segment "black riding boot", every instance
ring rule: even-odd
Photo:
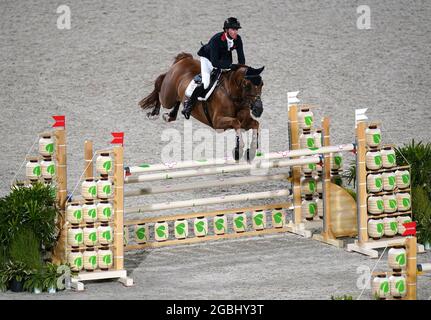
[[[199,96],[204,92],[204,88],[202,83],[198,85],[193,92],[190,98],[187,98],[184,102],[184,107],[182,111],[182,113],[186,119],[189,119],[194,105],[196,102]]]

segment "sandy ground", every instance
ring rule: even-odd
[[[151,91],[153,80],[171,64],[174,56],[182,50],[196,54],[200,41],[206,42],[212,34],[219,31],[226,16],[235,15],[241,20],[247,64],[257,67],[265,65],[263,99],[265,111],[261,120],[261,128],[269,130],[269,151],[287,150],[287,127],[286,92],[301,90],[303,101],[320,105],[315,114],[331,116],[331,139],[334,144],[354,142],[354,109],[368,107],[369,119],[383,122],[383,138],[385,142],[401,145],[412,139],[430,141],[431,112],[427,104],[430,99],[431,73],[429,61],[431,57],[430,25],[431,3],[427,1],[366,1],[371,9],[371,30],[358,30],[356,25],[358,1],[211,1],[116,1],[110,0],[72,1],[72,30],[58,30],[56,26],[58,1],[20,1],[0,0],[0,94],[1,114],[0,195],[5,195],[27,152],[36,140],[38,133],[49,128],[51,115],[66,114],[68,130],[68,190],[73,191],[83,170],[83,143],[86,138],[93,140],[96,149],[107,147],[111,131],[124,131],[126,138],[125,162],[132,165],[144,162],[160,162],[160,151],[166,143],[161,138],[165,129],[174,128],[184,133],[183,117],[168,126],[161,121],[147,121],[136,103]],[[63,292],[48,297],[52,299],[140,298],[151,299],[173,298],[184,299],[327,299],[334,295],[351,294],[358,298],[361,292],[356,286],[356,268],[361,265],[374,267],[374,260],[289,234],[210,243],[126,254],[126,265],[137,285],[131,289],[115,283],[88,284],[86,293]],[[256,191],[267,185],[206,190],[185,193],[184,198],[210,196],[221,192]],[[422,276],[419,281],[419,298],[428,299],[431,295],[430,277]],[[6,293],[0,296],[7,299],[31,298],[46,299],[42,296]],[[430,261],[431,255],[419,255],[419,260]],[[193,121],[193,130],[202,129],[202,125]],[[280,184],[272,183],[268,187],[280,188]],[[370,298],[369,290],[361,298]],[[162,199],[179,198],[176,194]]]

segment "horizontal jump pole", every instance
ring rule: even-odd
[[[279,168],[314,163],[320,163],[321,161],[320,156],[315,156],[302,159],[276,160],[247,164],[240,164],[221,167],[206,168],[202,168],[170,172],[164,172],[140,175],[138,176],[127,176],[124,181],[125,184],[154,181],[171,179],[176,178],[193,177],[210,175],[228,173],[257,169]]]
[[[258,210],[271,210],[279,208],[286,209],[292,209],[292,202],[291,201],[287,202],[275,203],[263,205],[258,205],[250,207],[245,207],[225,209],[218,210],[212,211],[203,211],[199,212],[187,213],[176,214],[160,217],[146,217],[138,219],[128,220],[124,220],[124,226],[136,225],[146,223],[155,223],[159,221],[174,221],[180,219],[191,219],[203,216],[208,218],[209,217],[213,217],[221,214],[226,215],[233,214],[237,212],[248,212]]]
[[[152,187],[148,187],[140,188],[136,190],[124,191],[124,197],[128,197],[146,195],[165,193],[187,191],[197,189],[216,187],[232,185],[239,185],[251,183],[280,180],[285,180],[289,178],[289,174],[278,174],[274,175],[250,176],[216,180],[206,181],[197,181],[192,183],[176,184],[167,185]]]
[[[285,233],[290,231],[290,228],[282,227],[284,228],[270,228],[261,230],[257,230],[247,231],[239,233],[229,233],[218,235],[208,235],[204,237],[194,237],[182,239],[169,240],[165,241],[157,242],[159,241],[153,241],[142,244],[126,245],[124,248],[125,251],[137,250],[142,249],[156,248],[181,244],[192,244],[215,240],[228,239],[234,239],[241,238],[247,236],[257,236],[270,234]]]
[[[421,272],[431,272],[431,263],[424,263],[420,264],[417,264],[417,270]]]
[[[246,161],[237,162],[231,157],[226,157],[228,158],[214,159],[190,160],[186,161],[157,164],[145,164],[138,166],[125,167],[126,172],[132,174],[147,172],[162,171],[166,170],[192,168],[219,165],[225,165],[247,163]],[[307,156],[319,154],[324,154],[338,152],[345,152],[354,150],[355,146],[352,144],[340,144],[342,145],[329,146],[313,149],[300,149],[269,153],[256,156],[252,163],[254,163],[263,160],[271,160],[287,158],[293,158],[303,156]]]
[[[249,193],[232,195],[212,197],[208,198],[194,199],[161,203],[150,204],[148,205],[125,208],[124,212],[125,214],[134,213],[143,213],[163,210],[170,209],[176,209],[180,208],[200,206],[233,202],[245,201],[261,199],[265,199],[289,196],[289,190],[285,189],[278,190],[274,190],[254,193]]]

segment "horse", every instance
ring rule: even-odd
[[[196,101],[191,114],[195,119],[216,130],[235,130],[236,137],[233,157],[237,161],[244,156],[244,142],[242,136],[242,131],[252,130],[252,138],[245,154],[247,161],[253,160],[259,148],[259,122],[254,118],[259,118],[263,111],[261,96],[263,84],[260,74],[264,68],[255,69],[246,65],[236,64],[229,70],[224,70],[220,76],[217,86],[207,101]],[[176,56],[172,65],[166,73],[159,75],[155,81],[153,91],[139,102],[139,106],[144,110],[153,109],[147,113],[148,118],[159,118],[161,105],[166,109],[173,109],[168,113],[163,113],[163,119],[168,123],[176,120],[180,104],[184,101],[186,88],[195,76],[200,73],[200,61],[193,58],[192,54],[183,52]]]

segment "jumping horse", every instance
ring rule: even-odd
[[[255,69],[246,65],[233,65],[230,70],[221,74],[219,81],[211,96],[205,101],[197,101],[191,114],[194,118],[216,130],[235,130],[236,135],[235,148],[233,152],[233,157],[237,161],[243,157],[244,142],[242,136],[242,131],[252,130],[252,138],[245,155],[247,161],[253,160],[259,147],[259,122],[254,118],[259,118],[263,111],[263,105],[261,99],[261,94],[263,83],[260,75],[264,68]],[[168,113],[163,113],[163,119],[167,122],[175,121],[181,104],[185,97],[185,90],[194,77],[200,73],[200,61],[194,59],[191,54],[182,52],[176,56],[173,64],[167,72],[158,76],[155,83],[153,92],[139,102],[140,107],[145,110],[152,109],[146,116],[153,119],[159,117],[161,105],[167,109],[173,109]]]

